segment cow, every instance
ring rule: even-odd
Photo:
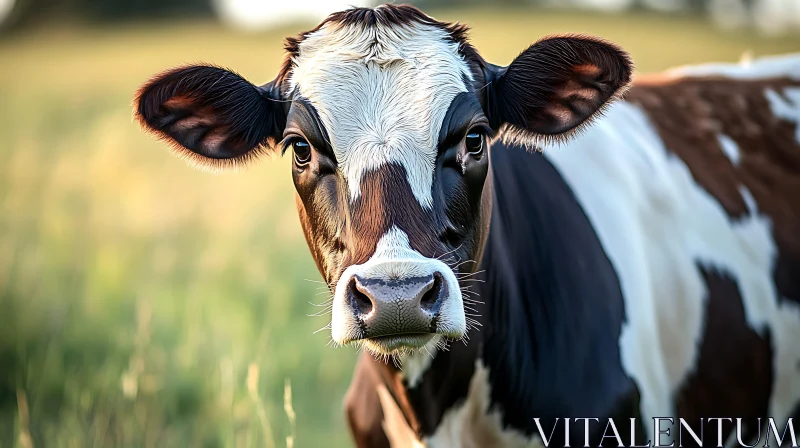
[[[332,293],[331,340],[363,348],[344,402],[348,425],[357,446],[501,447],[591,445],[666,443],[684,428],[673,419],[671,436],[648,421],[677,416],[715,447],[717,427],[702,423],[716,417],[720,437],[763,441],[767,417],[783,426],[800,415],[800,55],[766,57],[743,64],[704,64],[634,78],[631,57],[615,44],[585,35],[554,35],[535,42],[505,67],[486,62],[469,42],[465,25],[438,21],[409,5],[387,5],[335,12],[314,29],[286,40],[286,58],[275,79],[259,87],[226,69],[210,65],[185,66],[157,74],[135,96],[135,116],[143,128],[168,142],[178,155],[205,169],[236,168],[270,152],[290,156],[299,220],[314,261]],[[616,422],[611,439],[608,426],[586,418]],[[697,439],[683,437],[680,445],[691,446]],[[585,420],[561,427],[567,418]]]

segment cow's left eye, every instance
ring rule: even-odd
[[[295,159],[295,161],[298,166],[302,166],[306,164],[310,161],[311,157],[311,148],[309,144],[305,141],[299,138],[292,141],[291,144]]]
[[[475,156],[479,155],[483,152],[484,141],[483,134],[475,132],[470,132],[465,139],[465,143],[467,151],[471,154]]]

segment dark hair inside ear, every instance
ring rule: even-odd
[[[615,97],[621,95],[631,80],[632,64],[627,54],[616,46],[598,39],[580,36],[563,36],[543,39],[522,52],[507,68],[487,77],[494,78],[489,87],[487,105],[487,114],[495,130],[503,125],[509,125],[508,131],[528,137],[554,137],[567,136],[602,110],[605,105]]]
[[[285,123],[285,113],[278,98],[271,98],[277,90],[270,85],[257,87],[232,71],[213,66],[199,65],[174,69],[158,75],[140,89],[135,99],[136,117],[144,128],[171,142],[179,154],[201,165],[216,167],[239,164],[263,152],[263,145],[273,144],[281,137]]]

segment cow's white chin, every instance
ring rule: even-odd
[[[372,338],[365,338],[356,342],[372,354],[378,356],[388,356],[406,354],[424,350],[435,347],[441,339],[441,335],[430,333],[415,333],[411,334],[402,334],[383,336]]]

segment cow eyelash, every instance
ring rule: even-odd
[[[464,135],[463,139],[466,139],[467,136],[471,134],[478,134],[484,138],[484,140],[489,140],[495,135],[488,123],[481,121],[478,122],[474,123],[469,127],[467,131]]]
[[[294,135],[288,135],[283,138],[278,144],[278,145],[281,149],[281,156],[283,156],[295,139],[301,138],[301,137]]]
[[[483,122],[479,122],[472,125],[464,136],[475,133],[482,135],[485,139],[490,139],[495,135],[488,123]]]

